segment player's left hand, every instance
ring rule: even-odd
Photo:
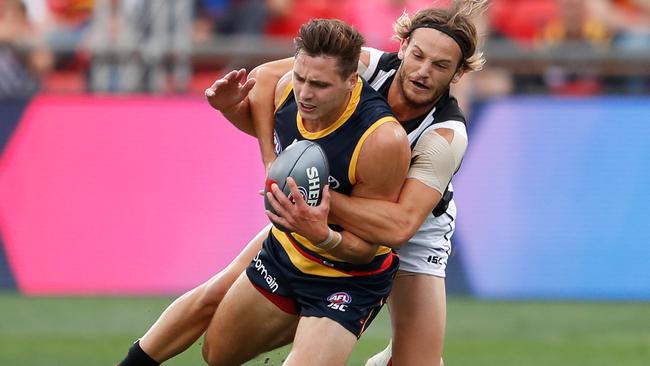
[[[325,186],[323,190],[323,196],[321,202],[318,206],[310,206],[306,203],[297,186],[293,178],[287,177],[287,185],[291,192],[291,199],[284,194],[277,184],[272,184],[270,192],[267,192],[267,197],[277,215],[267,210],[266,214],[273,223],[280,225],[306,238],[315,244],[320,243],[327,239],[329,234],[328,219],[330,198],[329,187]]]

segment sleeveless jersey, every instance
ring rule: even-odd
[[[329,162],[330,171],[329,184],[330,189],[349,196],[356,181],[356,169],[357,161],[362,145],[368,136],[383,123],[397,122],[385,100],[363,80],[359,78],[345,111],[330,127],[317,132],[310,132],[305,128],[294,97],[292,83],[287,86],[275,112],[275,121],[274,142],[277,155],[296,141],[309,140],[318,143],[325,152]],[[295,233],[285,233],[273,227],[271,235],[281,245],[291,261],[299,270],[305,273],[330,277],[345,277],[378,273],[389,266],[394,255],[388,247],[380,247],[374,260],[365,265],[356,265],[341,261],[325,251],[317,247],[307,239]]]
[[[408,138],[412,149],[424,132],[431,128],[447,128],[467,138],[467,123],[464,115],[458,104],[457,100],[447,91],[434,106],[430,111],[409,121],[400,121],[408,134]],[[453,198],[453,186],[450,182],[439,203],[428,216],[409,243],[414,243],[422,245],[428,245],[442,241],[448,241],[455,228],[456,207]],[[362,75],[374,89],[386,98],[391,84],[401,63],[397,53],[382,51],[370,48],[363,49],[370,52],[370,61],[368,67]]]

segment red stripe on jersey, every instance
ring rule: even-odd
[[[388,269],[393,262],[396,255],[394,252],[390,252],[386,257],[378,268],[373,270],[365,271],[351,271],[345,270],[338,268],[333,267],[325,263],[325,261],[307,252],[303,248],[289,233],[285,233],[292,245],[298,250],[301,255],[310,260],[337,271],[353,276],[367,276],[376,274],[381,273]]]
[[[287,297],[271,293],[265,289],[258,286],[251,282],[256,289],[265,297],[283,311],[289,314],[294,315],[298,315],[297,305],[294,299]]]

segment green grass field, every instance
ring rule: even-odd
[[[509,365],[516,366],[607,365],[650,366],[650,303],[570,303],[548,302],[492,302],[453,298],[448,303],[448,326],[445,353],[445,365]],[[111,365],[120,360],[132,341],[142,334],[172,299],[165,298],[32,298],[0,293],[0,366]],[[348,365],[361,365],[368,356],[383,348],[390,334],[387,312],[383,312],[364,335],[356,347]],[[164,365],[203,365],[199,345]],[[286,349],[250,362],[249,365],[279,365]]]

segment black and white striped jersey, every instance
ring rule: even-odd
[[[400,121],[408,134],[408,138],[412,149],[425,131],[431,128],[445,128],[452,129],[456,133],[467,138],[467,123],[464,115],[460,108],[456,99],[447,92],[435,105],[431,110],[421,116],[408,121]],[[432,242],[448,241],[454,229],[455,223],[456,208],[453,199],[453,188],[450,182],[439,204],[425,221],[414,237],[409,243],[414,243],[428,246]],[[397,53],[385,52],[371,48],[363,48],[371,53],[368,68],[360,75],[376,90],[383,96],[387,98],[391,83],[395,78],[401,62]]]

